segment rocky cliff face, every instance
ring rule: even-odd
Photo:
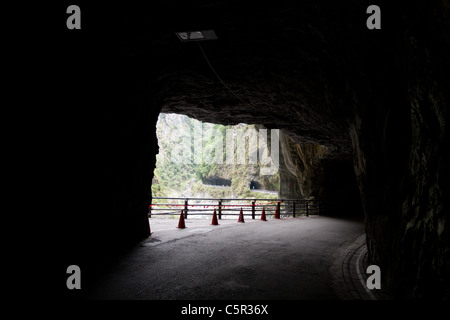
[[[204,123],[180,114],[167,114],[161,113],[158,119],[157,128],[157,133],[159,149],[152,185],[152,194],[156,197],[211,197],[216,194],[223,198],[252,196],[251,191],[251,182],[258,189],[262,189],[278,191],[279,185],[279,174],[277,169],[270,175],[264,174],[262,161],[251,163],[250,154],[258,155],[263,142],[258,140],[258,128],[252,125],[241,124],[227,127],[210,123]],[[230,186],[230,190],[209,189],[210,194],[206,196],[200,196],[197,191],[207,195],[208,185]],[[233,151],[227,144],[229,137],[233,138]],[[228,163],[229,155],[233,156],[233,164]],[[246,133],[251,137],[245,140]],[[265,142],[269,144],[268,149],[270,149],[270,141]],[[245,155],[240,159],[239,154]]]
[[[105,31],[101,20],[91,23],[90,30],[99,30],[83,48],[72,52],[74,61],[79,61],[80,70],[90,72],[91,77],[81,84],[75,81],[71,83],[82,95],[70,102],[80,115],[74,114],[64,129],[72,139],[76,155],[89,151],[93,162],[80,158],[78,179],[95,177],[95,183],[83,192],[92,196],[81,207],[90,207],[93,212],[112,211],[108,223],[125,235],[136,238],[147,236],[146,206],[157,151],[155,125],[159,111],[179,113],[204,121],[224,124],[251,123],[282,129],[297,146],[292,145],[297,176],[300,191],[307,195],[331,196],[341,180],[338,174],[353,171],[365,216],[370,262],[381,266],[383,283],[398,298],[448,297],[450,256],[448,211],[449,151],[448,121],[449,89],[449,36],[450,18],[448,1],[378,1],[382,11],[382,30],[368,30],[365,26],[369,1],[322,1],[280,2],[267,6],[244,2],[196,1],[188,6],[182,3],[178,6],[159,4],[149,8],[121,8],[122,21],[110,31]],[[215,29],[220,40],[201,43],[182,43],[173,35],[174,30],[197,30],[203,28]],[[85,216],[95,236],[104,221],[95,213]],[[77,120],[87,123],[81,136],[74,137],[70,129],[79,126]],[[95,109],[86,107],[82,96],[99,106]],[[350,191],[341,197],[353,203]],[[88,121],[80,114],[89,114]]]

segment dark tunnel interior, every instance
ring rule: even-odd
[[[82,293],[64,291],[66,274],[58,271],[76,262],[84,270],[87,287],[104,266],[141,240],[152,236],[147,216],[151,195],[150,190],[158,147],[155,128],[159,112],[184,114],[199,120],[228,125],[240,123],[257,124],[270,129],[280,129],[289,139],[295,167],[303,179],[286,178],[286,188],[292,190],[287,181],[291,181],[302,196],[328,199],[328,215],[364,217],[367,248],[370,261],[383,269],[383,282],[394,299],[448,299],[450,282],[449,207],[449,138],[448,129],[450,33],[450,6],[448,1],[375,1],[382,9],[382,29],[370,31],[366,26],[368,1],[334,0],[260,2],[254,1],[198,1],[159,1],[97,5],[82,2],[82,30],[67,30],[64,15],[57,22],[63,26],[48,30],[45,39],[45,72],[49,78],[47,111],[58,116],[47,127],[53,148],[50,166],[53,199],[51,205],[53,212],[48,236],[49,272],[61,275],[47,286],[56,297],[79,298]],[[195,30],[215,30],[217,40],[181,42],[174,33]],[[57,7],[64,12],[68,4]]]

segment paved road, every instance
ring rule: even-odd
[[[351,244],[364,233],[363,222],[319,216],[311,216],[268,221],[248,220],[244,223],[228,220],[221,220],[219,226],[211,226],[208,220],[186,220],[187,229],[177,229],[177,219],[150,219],[153,234],[130,252],[107,274],[90,297],[104,299],[296,299],[337,299],[343,296],[338,291],[347,289],[336,286],[335,278],[339,272],[335,262],[346,252],[342,248]]]
[[[260,193],[269,194],[278,195],[278,191],[267,190],[261,189],[251,189],[252,192],[256,192]]]

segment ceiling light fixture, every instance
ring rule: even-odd
[[[177,37],[183,42],[192,41],[214,40],[218,39],[216,34],[214,30],[203,30],[201,31],[196,31],[180,32],[176,32]]]

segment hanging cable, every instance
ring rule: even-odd
[[[201,42],[197,42],[200,49],[206,61],[210,68],[217,78],[228,91],[235,97],[240,101],[246,104],[254,106],[252,104],[244,100],[235,93],[222,79],[215,70],[207,57],[200,43]]]
[[[234,92],[225,82],[219,75],[215,70],[204,51],[200,43],[201,42],[197,42],[198,45],[202,54],[210,68],[217,78],[228,91],[235,97],[240,101],[256,109],[258,109],[258,112],[260,112],[264,114],[270,118],[275,120],[279,120],[277,118],[269,114],[257,106],[250,102],[248,102],[243,99]]]

